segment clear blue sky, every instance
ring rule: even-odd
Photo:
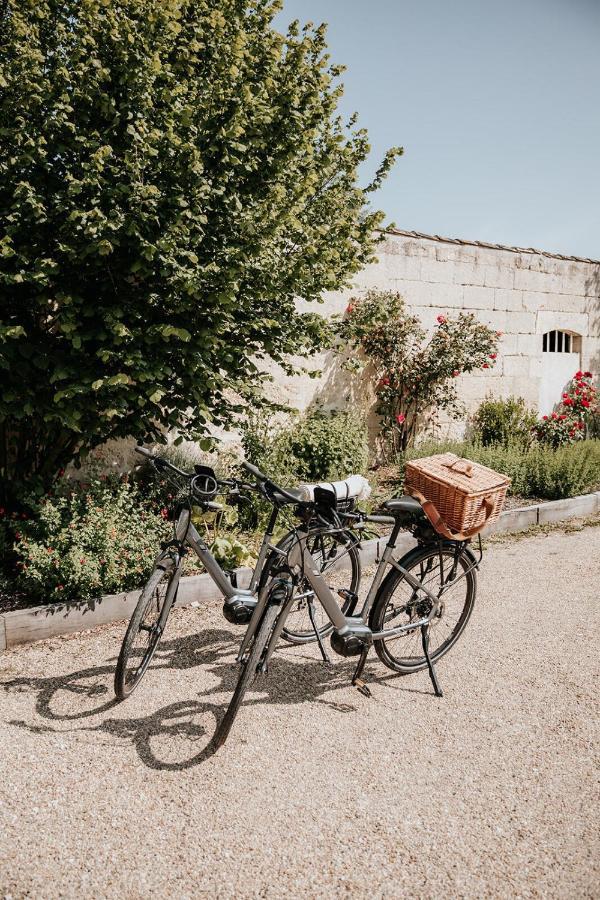
[[[386,148],[396,143],[406,151],[377,197],[377,204],[398,227],[451,236],[525,246],[600,259],[600,0],[346,0],[285,0],[285,9],[275,22],[281,31],[290,20],[327,22],[332,61],[347,65],[342,114],[357,110],[371,137],[373,170]]]

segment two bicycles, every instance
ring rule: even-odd
[[[115,674],[115,694],[122,700],[141,682],[159,643],[176,598],[185,553],[194,552],[224,597],[223,612],[228,621],[247,626],[237,657],[240,671],[236,689],[211,741],[215,750],[226,740],[249,687],[256,678],[267,673],[273,653],[281,638],[291,643],[317,642],[324,659],[328,659],[325,640],[337,655],[357,659],[352,682],[366,697],[371,694],[361,675],[372,647],[386,667],[403,676],[427,669],[436,695],[443,696],[434,666],[457,642],[471,617],[477,590],[476,572],[482,557],[481,543],[476,554],[468,541],[444,539],[435,531],[419,502],[408,495],[386,501],[378,514],[368,515],[351,503],[342,503],[334,490],[316,486],[308,500],[302,492],[280,486],[251,464],[242,463],[252,481],[219,480],[211,468],[198,466],[189,474],[142,448],[137,448],[155,467],[186,484],[187,499],[177,511],[173,539],[163,547],[127,628]],[[193,505],[212,511],[222,508],[214,499],[220,492],[234,495],[255,490],[271,506],[271,513],[248,588],[238,587],[233,573],[223,571],[192,522]],[[361,574],[360,545],[366,528],[384,525],[392,528],[366,596],[359,608]],[[296,523],[277,544],[272,543],[277,519],[284,506],[294,511]],[[406,529],[416,538],[416,547],[397,560],[397,537]]]

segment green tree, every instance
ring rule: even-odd
[[[281,4],[270,0],[0,0],[0,473],[5,504],[25,485],[48,485],[65,463],[110,438],[159,439],[164,430],[177,426],[183,436],[199,436],[211,422],[227,425],[234,409],[233,396],[250,398],[259,390],[262,360],[269,357],[289,367],[289,354],[308,354],[320,341],[323,324],[319,316],[298,311],[295,299],[317,300],[323,290],[337,288],[374,256],[374,231],[383,215],[368,209],[367,194],[378,187],[400,150],[389,150],[369,187],[359,188],[356,172],[369,153],[366,131],[339,119],[340,67],[329,64],[324,27],[292,25],[284,36],[271,23]]]

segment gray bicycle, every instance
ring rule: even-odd
[[[434,666],[456,643],[463,632],[472,613],[476,595],[476,571],[482,558],[481,541],[477,557],[466,541],[443,540],[434,530],[418,501],[410,497],[399,497],[383,503],[383,515],[367,515],[360,512],[338,512],[335,495],[325,489],[316,489],[314,503],[301,503],[256,468],[246,466],[267,493],[279,493],[295,506],[299,520],[294,539],[272,573],[270,588],[259,598],[241,645],[237,660],[241,667],[239,680],[226,712],[213,738],[215,750],[226,740],[247,690],[258,674],[266,674],[276,645],[284,630],[297,583],[308,583],[332,626],[331,647],[340,656],[359,658],[351,682],[365,695],[370,697],[370,690],[361,677],[370,648],[374,646],[377,654],[386,667],[404,676],[427,668],[436,696],[443,696]],[[357,533],[368,523],[392,525],[392,529],[362,608],[357,614],[358,595],[339,591],[337,600],[309,549],[316,520],[332,534],[346,531],[351,526]],[[399,560],[394,559],[399,532],[407,528],[416,538],[418,545]],[[339,596],[346,602],[340,606]]]
[[[295,539],[294,532],[287,534],[275,545],[273,539],[280,511],[292,500],[297,505],[300,496],[297,491],[272,492],[259,482],[249,483],[236,479],[218,479],[212,468],[196,465],[193,472],[184,472],[165,459],[137,446],[136,451],[149,460],[156,469],[175,481],[175,487],[185,486],[184,497],[176,513],[173,538],[164,544],[139,599],[124,636],[115,671],[114,690],[118,699],[125,700],[140,683],[150,664],[166,628],[167,620],[175,603],[185,555],[193,551],[224,597],[223,614],[230,623],[240,625],[250,623],[260,597],[267,596],[270,580],[281,558],[285,559]],[[236,573],[224,571],[192,523],[192,507],[197,506],[204,510],[218,512],[224,508],[214,498],[223,493],[234,499],[249,491],[256,491],[271,504],[271,513],[251,576],[248,588],[238,587]],[[352,597],[358,590],[362,578],[357,538],[347,529],[334,534],[323,528],[315,527],[309,543],[311,552],[322,575]],[[282,637],[290,643],[301,644],[323,639],[331,633],[332,625],[316,606],[314,591],[305,579],[296,583],[288,621]],[[341,559],[346,559],[346,565],[340,568]]]

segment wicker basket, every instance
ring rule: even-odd
[[[468,539],[498,518],[504,503],[510,479],[482,465],[459,457],[451,453],[446,453],[411,461],[406,464],[405,489],[407,493],[419,499],[434,528],[443,536],[455,539]]]

